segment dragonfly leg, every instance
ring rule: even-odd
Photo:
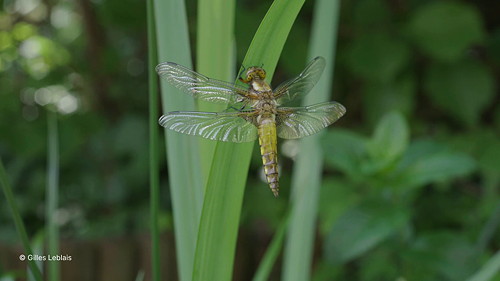
[[[241,77],[247,68],[243,66],[242,67],[242,68],[238,75],[239,80],[241,81],[243,79]]]

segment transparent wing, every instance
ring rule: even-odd
[[[213,140],[239,143],[252,141],[257,138],[257,128],[251,123],[252,113],[238,112],[224,112],[220,113],[206,112],[171,112],[160,117],[159,124],[164,127],[180,133],[199,136]]]
[[[247,90],[227,82],[209,78],[178,64],[171,62],[160,63],[156,68],[156,70],[160,76],[168,81],[172,85],[198,99],[211,102],[234,104],[237,99],[246,96]]]
[[[314,134],[333,123],[345,114],[346,110],[344,106],[336,102],[326,102],[309,106],[301,107],[278,108],[277,121],[277,132],[279,137],[286,139],[296,139]]]
[[[283,83],[277,87],[274,91],[275,99],[278,99],[278,104],[285,104],[289,102],[298,97],[304,96],[309,93],[316,84],[321,76],[326,64],[324,57],[317,57],[312,60],[300,74],[296,77]]]

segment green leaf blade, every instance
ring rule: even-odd
[[[321,185],[321,178],[323,167],[323,152],[319,143],[321,137],[321,133],[302,139],[298,150],[304,153],[299,153],[292,177],[292,190],[290,226],[288,230],[284,253],[284,265],[282,279],[286,281],[298,280],[302,281],[311,279],[311,269],[318,205],[319,192]],[[333,73],[333,68],[340,1],[321,0],[316,2],[309,57],[324,56],[327,62],[323,76],[310,94],[305,97],[304,104],[308,105],[329,100],[329,94],[331,90],[331,84]]]
[[[349,210],[339,218],[332,228],[326,239],[325,246],[325,254],[328,261],[332,263],[344,263],[360,256],[367,251],[373,248],[405,225],[410,218],[409,212],[396,206],[392,206],[381,203],[366,203]]]
[[[367,144],[368,152],[372,158],[377,160],[381,167],[379,168],[383,168],[387,165],[394,163],[395,160],[399,159],[407,148],[409,141],[409,130],[405,119],[399,112],[388,112],[380,121],[375,130],[373,137]]]
[[[408,29],[411,37],[420,48],[429,55],[441,61],[455,61],[464,55],[465,50],[473,44],[478,43],[482,41],[485,33],[483,27],[481,16],[474,6],[463,3],[451,1],[436,1],[434,2],[429,2],[416,11],[409,23]]]
[[[201,174],[197,139],[189,136],[166,130],[166,141],[170,188],[172,200],[178,265],[179,269],[179,280],[184,281],[191,280],[200,217],[203,197],[203,179]],[[161,11],[162,15],[155,18],[159,62],[172,61],[189,67],[191,65],[188,27],[184,2],[180,0],[159,1],[155,0],[154,5],[155,11]],[[161,82],[162,106],[163,112],[167,112],[179,110],[194,110],[194,103],[193,99],[162,80]]]
[[[244,189],[249,166],[253,143],[236,144],[235,143],[216,143],[214,156],[208,180],[200,225],[193,276],[193,281],[204,280],[216,280],[220,281],[231,280],[235,248]],[[243,66],[265,65],[268,79],[272,78],[280,54],[292,25],[304,2],[303,0],[286,1],[279,0],[274,2],[262,22],[251,44],[243,62]]]

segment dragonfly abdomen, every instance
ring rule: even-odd
[[[279,177],[278,172],[277,149],[277,140],[276,125],[273,119],[269,118],[262,118],[258,127],[259,141],[264,169],[266,176],[267,181],[275,197],[277,197],[279,193]]]

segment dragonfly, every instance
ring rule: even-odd
[[[245,69],[240,74],[239,81],[243,82],[242,86],[232,83],[214,79],[207,77],[188,68],[173,62],[166,62],[159,64],[156,68],[157,73],[170,84],[199,100],[230,105],[227,110],[220,112],[180,111],[169,112],[159,118],[159,124],[168,129],[181,133],[198,136],[211,140],[238,143],[255,141],[258,137],[262,160],[267,182],[274,196],[279,196],[278,154],[277,145],[277,137],[285,139],[296,139],[312,135],[335,122],[346,113],[346,108],[339,103],[333,101],[298,107],[282,107],[294,101],[298,100],[310,92],[319,80],[326,64],[324,57],[315,57],[299,75],[281,84],[273,90],[266,80],[266,72],[264,68],[255,66],[246,69],[245,77],[241,77]]]

